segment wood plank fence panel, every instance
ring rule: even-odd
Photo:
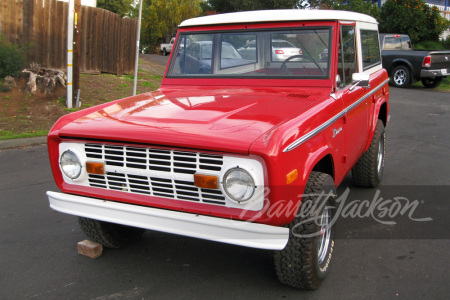
[[[39,64],[44,67],[60,69],[65,70],[67,62],[67,27],[68,3],[54,0],[0,0],[0,34],[4,35],[10,42],[24,46],[30,46],[28,60]],[[78,27],[81,33],[81,50],[80,63],[81,72],[101,72],[114,73],[120,75],[134,72],[137,24],[136,20],[127,18],[121,19],[119,15],[113,13],[100,8],[82,7],[81,16],[78,17]]]

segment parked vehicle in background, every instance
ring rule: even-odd
[[[412,83],[420,80],[425,87],[432,88],[439,86],[443,79],[450,75],[450,51],[433,51],[413,50],[412,44],[408,35],[398,34],[380,34],[380,43],[383,67],[387,70],[393,85],[397,87],[407,87]]]
[[[303,54],[301,49],[293,45],[292,43],[285,40],[281,40],[274,39],[272,42],[272,61],[283,61],[290,57],[294,55],[301,55]],[[238,49],[239,53],[246,59],[253,60],[256,58],[256,40],[251,40],[253,41],[248,42],[245,46]]]
[[[175,37],[173,37],[168,44],[166,43],[164,43],[160,45],[160,51],[162,55],[166,56],[171,53],[173,46],[173,45],[175,41]]]
[[[369,16],[353,12],[317,10],[279,10],[246,12],[207,16],[184,21],[180,24],[176,42],[161,87],[156,91],[114,101],[64,116],[51,129],[48,139],[49,156],[55,181],[62,192],[47,192],[51,207],[56,210],[78,216],[81,228],[90,239],[109,247],[119,247],[140,237],[145,229],[154,230],[254,248],[274,250],[275,272],[280,282],[296,288],[317,289],[328,273],[334,253],[337,187],[350,171],[356,185],[363,187],[376,187],[383,178],[385,157],[385,130],[389,117],[389,78],[381,63],[377,21]],[[272,46],[281,40],[300,46],[284,60],[274,59]],[[250,41],[255,41],[254,47],[246,47]]]
[[[275,61],[283,61],[292,56],[297,55],[301,55],[303,54],[301,49],[295,46],[291,43],[285,40],[276,40],[276,39],[272,41],[272,59]]]

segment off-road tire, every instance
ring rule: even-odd
[[[422,84],[427,88],[434,88],[438,87],[441,83],[443,79],[443,77],[437,77],[433,79],[429,78],[425,78],[421,79]]]
[[[391,80],[392,84],[396,87],[403,88],[405,88],[409,86],[411,82],[411,73],[408,67],[404,65],[399,65],[393,69],[391,76]]]
[[[321,218],[326,210],[329,217],[326,223],[330,225],[334,215],[334,198],[336,194],[334,182],[331,176],[327,174],[319,172],[311,172],[310,176],[307,183],[301,205],[297,214],[293,221],[289,225],[289,240],[285,248],[280,251],[275,251],[274,256],[274,261],[276,274],[280,282],[292,287],[304,289],[317,289],[325,277],[328,272],[334,246],[334,228],[328,225],[329,231],[322,231],[320,226]],[[320,242],[329,241],[322,247],[320,247]],[[318,260],[321,253],[322,261]],[[324,239],[324,235],[329,238]]]
[[[79,217],[78,219],[80,227],[87,237],[92,241],[99,243],[108,248],[120,248],[128,245],[140,239],[145,231],[144,229],[132,227],[111,223],[101,221],[82,217]]]
[[[384,171],[385,155],[385,132],[383,122],[379,119],[370,145],[367,151],[360,157],[358,161],[352,169],[352,176],[354,183],[358,186],[372,188],[378,186],[382,179]]]

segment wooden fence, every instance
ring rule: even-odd
[[[30,45],[28,60],[39,64],[43,67],[61,69],[65,70],[67,63],[67,25],[68,3],[54,0],[0,0],[0,33],[13,43],[23,45]],[[137,23],[135,19],[123,18],[118,15],[100,8],[82,6],[81,18],[78,18],[78,29],[81,34],[81,43],[80,68],[82,73],[94,73],[105,72],[121,75],[134,72],[136,44]]]

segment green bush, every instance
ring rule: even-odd
[[[414,49],[417,50],[447,50],[442,42],[432,41],[424,41],[414,45]]]
[[[450,36],[449,36],[443,41],[442,42],[442,43],[445,49],[450,50]]]
[[[391,33],[408,34],[414,44],[424,41],[439,41],[439,35],[450,26],[450,22],[441,16],[438,8],[429,6],[422,0],[387,0],[381,8],[379,23],[380,23],[380,32],[387,33]]]
[[[19,45],[15,45],[11,43],[2,35],[0,35],[0,78],[4,78],[6,76],[15,76],[19,74],[22,70],[25,65],[26,61],[26,54],[28,50],[24,47],[20,47]]]

